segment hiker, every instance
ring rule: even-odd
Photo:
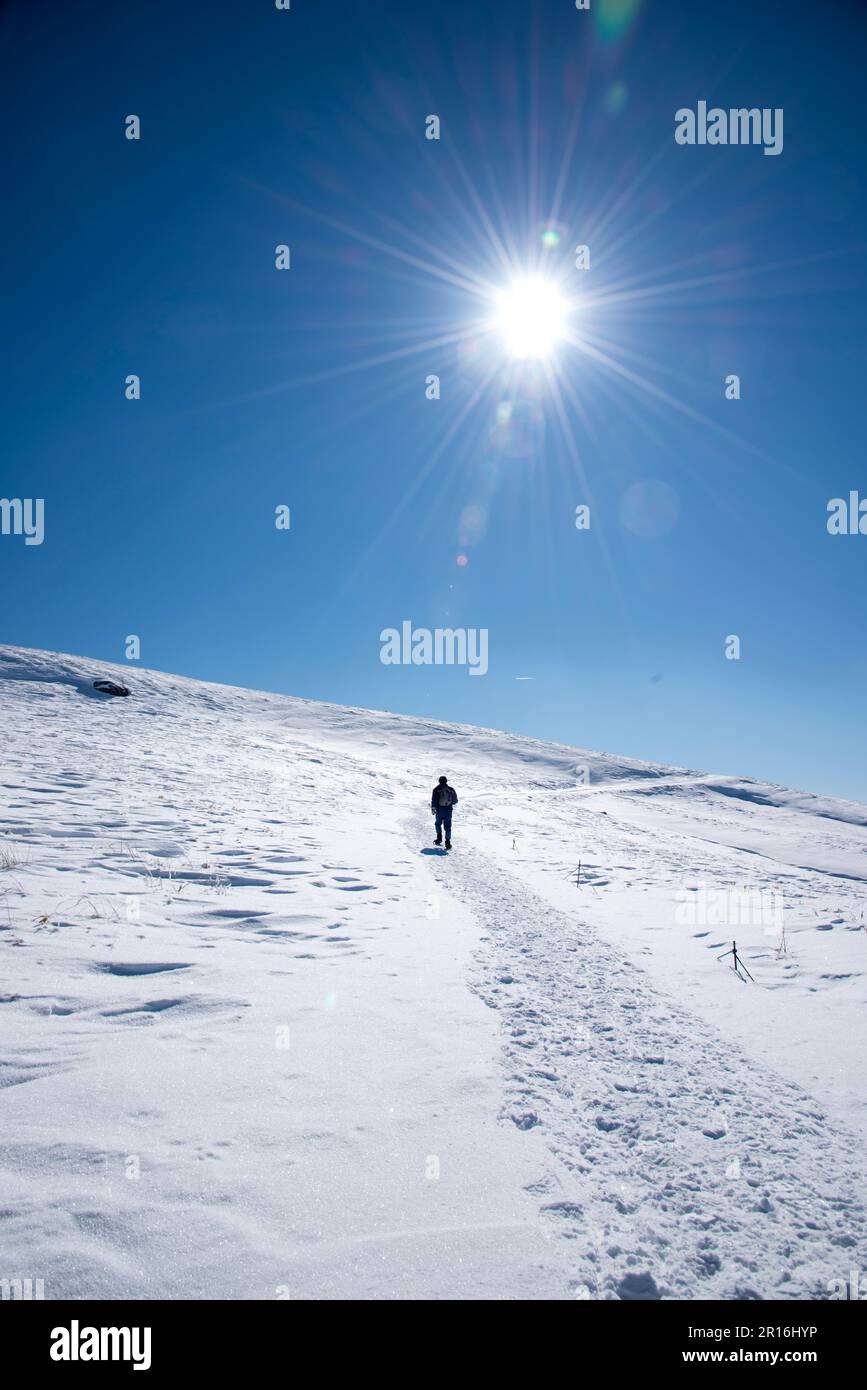
[[[435,823],[436,832],[435,845],[442,845],[442,831],[445,827],[445,849],[449,850],[451,846],[451,831],[452,809],[458,802],[457,794],[449,784],[446,776],[440,776],[431,796],[431,809],[436,818]]]

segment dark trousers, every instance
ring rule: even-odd
[[[445,829],[445,838],[450,840],[451,836],[452,806],[436,807],[436,814],[435,825],[437,838],[441,838],[443,826]]]

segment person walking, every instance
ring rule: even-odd
[[[446,776],[440,776],[431,796],[431,810],[435,818],[436,837],[434,841],[434,845],[441,845],[443,829],[445,830],[445,849],[449,850],[451,846],[451,828],[453,807],[459,802],[456,792],[449,784]]]

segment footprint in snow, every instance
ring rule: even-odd
[[[575,1219],[583,1217],[583,1208],[576,1203],[566,1200],[544,1205],[541,1209],[542,1214],[558,1218]]]
[[[512,1114],[510,1117],[518,1129],[522,1130],[528,1130],[540,1124],[541,1122],[538,1116],[533,1112],[525,1112],[518,1114]]]
[[[618,1297],[625,1301],[648,1301],[661,1299],[662,1295],[652,1276],[648,1271],[641,1273],[630,1273],[624,1276],[616,1290]]]

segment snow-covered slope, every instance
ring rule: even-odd
[[[637,762],[486,730],[320,704],[48,653],[0,647],[0,700],[4,741],[0,827],[0,1276],[44,1278],[46,1297],[343,1297],[821,1298],[865,1263],[863,1054],[867,809],[754,782]],[[428,792],[442,770],[459,789],[453,855],[432,852]],[[109,699],[92,690],[99,675],[129,683],[131,699]],[[752,980],[739,979],[720,956],[735,938]]]

